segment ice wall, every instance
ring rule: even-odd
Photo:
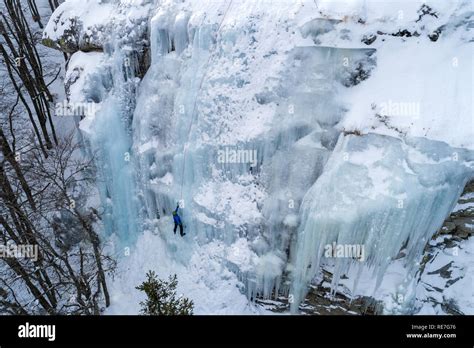
[[[248,295],[251,299],[258,295],[268,297],[279,290],[288,262],[291,240],[299,221],[298,208],[305,193],[321,173],[325,163],[336,142],[338,133],[334,128],[344,112],[335,98],[338,91],[354,79],[356,67],[364,65],[368,72],[375,66],[372,49],[340,49],[328,47],[288,46],[280,39],[268,43],[267,30],[259,33],[257,19],[264,20],[270,15],[257,6],[248,23],[233,24],[237,13],[243,9],[242,3],[221,2],[217,10],[217,22],[208,24],[206,16],[161,8],[151,20],[150,30],[151,46],[151,65],[141,85],[133,120],[135,152],[139,161],[144,207],[150,228],[162,230],[165,238],[172,238],[168,218],[177,201],[181,201],[183,217],[189,232],[199,245],[218,239],[230,245],[245,239],[247,248],[257,256],[253,265],[226,263],[239,274],[246,286]],[[256,157],[246,162],[219,161],[219,152],[242,151]],[[257,62],[256,55],[269,62]],[[166,222],[158,221],[162,215]],[[280,63],[271,67],[272,62]],[[285,53],[277,52],[285,48]]]
[[[140,203],[138,195],[136,161],[132,147],[133,136],[132,119],[136,103],[137,89],[146,59],[147,42],[143,39],[147,30],[146,24],[148,8],[143,4],[140,12],[129,3],[121,4],[104,3],[107,11],[100,7],[102,3],[93,1],[85,11],[89,14],[94,6],[101,8],[95,15],[104,15],[101,19],[97,18],[93,21],[75,19],[84,26],[84,30],[93,33],[98,32],[102,41],[97,41],[95,45],[97,52],[75,52],[69,62],[69,71],[75,72],[67,80],[68,101],[73,105],[86,103],[88,112],[80,124],[81,134],[90,155],[94,157],[97,167],[97,180],[102,206],[101,212],[106,234],[115,237],[118,249],[132,246],[142,230],[140,220]],[[82,6],[72,1],[64,4],[65,7],[75,5],[68,11],[80,14],[75,8]],[[117,16],[111,22],[112,14]],[[113,30],[103,29],[113,27]],[[107,34],[107,40],[102,39]]]
[[[95,115],[94,119],[88,124],[95,130],[87,137],[91,150],[95,153],[98,170],[98,179],[104,211],[104,220],[108,234],[116,233],[122,243],[128,245],[137,239],[138,230],[138,216],[135,186],[135,172],[133,166],[133,154],[131,150],[131,136],[130,132],[131,112],[134,108],[134,87],[135,82],[126,80],[127,68],[123,66],[123,57],[118,56],[116,61],[111,62],[111,74],[114,78],[113,83],[113,89],[101,103],[101,108]]]

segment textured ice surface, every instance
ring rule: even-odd
[[[227,26],[219,32],[219,41],[215,42],[215,26],[204,26],[191,30],[189,36],[170,31],[177,26],[172,14],[160,12],[151,20],[151,66],[141,85],[133,121],[134,141],[140,163],[141,183],[147,218],[154,219],[158,210],[167,216],[178,200],[183,200],[183,217],[195,238],[202,244],[217,239],[230,244],[243,237],[249,241],[248,247],[263,259],[251,271],[241,272],[251,297],[256,293],[268,297],[279,284],[288,260],[291,234],[298,224],[298,207],[305,193],[321,173],[325,162],[336,141],[338,132],[332,127],[342,118],[342,111],[334,97],[339,89],[351,80],[353,68],[363,61],[369,69],[374,66],[372,49],[338,49],[326,47],[295,47],[288,51],[277,72],[267,67],[263,70],[251,62],[255,44],[242,39],[236,29]],[[219,151],[247,151],[256,156],[255,160],[244,163],[219,163]],[[171,42],[183,42],[190,39],[188,50],[179,55],[178,49],[173,52]],[[251,40],[258,42],[266,38],[254,29],[256,22],[246,24],[252,32]],[[268,61],[280,59],[272,47],[267,54]],[[346,66],[339,63],[346,57],[352,62]],[[181,25],[184,17],[178,14],[176,20]]]
[[[100,186],[107,232],[116,233],[123,246],[136,245],[132,262],[122,259],[124,274],[116,285],[117,294],[125,293],[139,281],[127,279],[127,271],[138,275],[155,266],[163,275],[177,271],[185,279],[186,291],[193,292],[193,281],[206,283],[197,296],[199,312],[246,311],[240,304],[232,308],[211,306],[203,294],[208,290],[226,300],[236,287],[249,298],[269,297],[279,291],[296,296],[295,308],[306,291],[306,286],[325,262],[335,263],[334,287],[349,264],[349,260],[326,260],[320,253],[326,242],[359,243],[366,247],[364,266],[376,274],[368,280],[375,290],[387,269],[396,268],[393,284],[408,306],[414,294],[411,273],[421,255],[421,250],[454,205],[466,180],[472,176],[472,136],[472,73],[470,27],[472,12],[469,1],[429,2],[439,16],[425,16],[418,22],[420,4],[410,1],[387,2],[371,1],[138,1],[67,1],[56,11],[44,34],[58,47],[74,39],[67,50],[94,49],[102,53],[74,53],[68,76],[74,77],[74,67],[83,67],[82,75],[69,87],[71,98],[96,102],[98,111],[80,123],[91,153],[97,152]],[[173,235],[170,212],[180,200],[187,235],[182,241]],[[421,104],[417,115],[396,114],[383,115],[383,104],[414,102]],[[256,161],[220,161],[219,157],[225,151],[256,154]],[[410,252],[406,266],[391,261],[403,246]],[[427,36],[443,25],[440,39],[433,43]],[[379,37],[369,46],[361,42],[364,36],[374,34]],[[420,36],[402,37],[390,35],[406,29]],[[184,276],[195,271],[197,279]],[[74,27],[74,17],[83,24]],[[92,65],[89,56],[99,58]]]
[[[441,226],[448,212],[452,210],[467,181],[472,175],[473,155],[470,151],[452,148],[444,143],[418,138],[408,138],[404,141],[382,135],[369,134],[362,136],[351,136],[341,137],[321,176],[305,196],[302,207],[301,222],[298,232],[297,252],[294,259],[295,270],[292,290],[297,302],[303,297],[307,285],[315,275],[325,260],[324,246],[333,243],[365,246],[365,259],[359,266],[373,268],[376,288],[380,283],[387,268],[403,247],[406,251],[405,266],[410,271],[403,282],[406,289],[420,263],[423,249],[432,236]],[[334,289],[340,277],[354,261],[348,258],[334,259],[336,264],[333,282]],[[403,292],[405,302],[413,300]]]

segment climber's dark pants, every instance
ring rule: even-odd
[[[177,227],[179,226],[180,230],[180,235],[182,236],[184,235],[183,230],[183,225],[181,224],[177,225],[179,224],[175,223],[174,228],[174,234],[176,234]]]

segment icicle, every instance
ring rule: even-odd
[[[299,227],[291,292],[295,299],[292,310],[297,311],[298,305],[304,298],[309,284],[325,260],[322,251],[326,245],[334,242],[343,245],[359,245],[365,249],[365,266],[374,268],[376,287],[380,284],[387,266],[407,242],[405,263],[410,277],[426,243],[439,228],[457,200],[466,182],[473,174],[463,160],[473,161],[473,155],[466,150],[451,148],[445,143],[420,139],[408,139],[404,142],[395,138],[373,134],[362,136],[342,135],[321,176],[305,196],[302,208],[302,223]],[[332,285],[334,291],[343,272],[348,269],[347,259],[334,257],[336,268]],[[406,306],[410,302],[408,285],[400,288]],[[454,151],[460,155],[459,161],[450,160]]]

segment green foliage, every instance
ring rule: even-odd
[[[147,296],[145,301],[140,302],[141,308],[140,312],[144,315],[192,315],[194,306],[193,301],[189,300],[188,298],[176,296],[176,288],[178,283],[176,275],[169,277],[169,281],[166,281],[159,279],[154,271],[148,271],[146,275],[148,279],[135,288],[141,291],[144,291]]]

